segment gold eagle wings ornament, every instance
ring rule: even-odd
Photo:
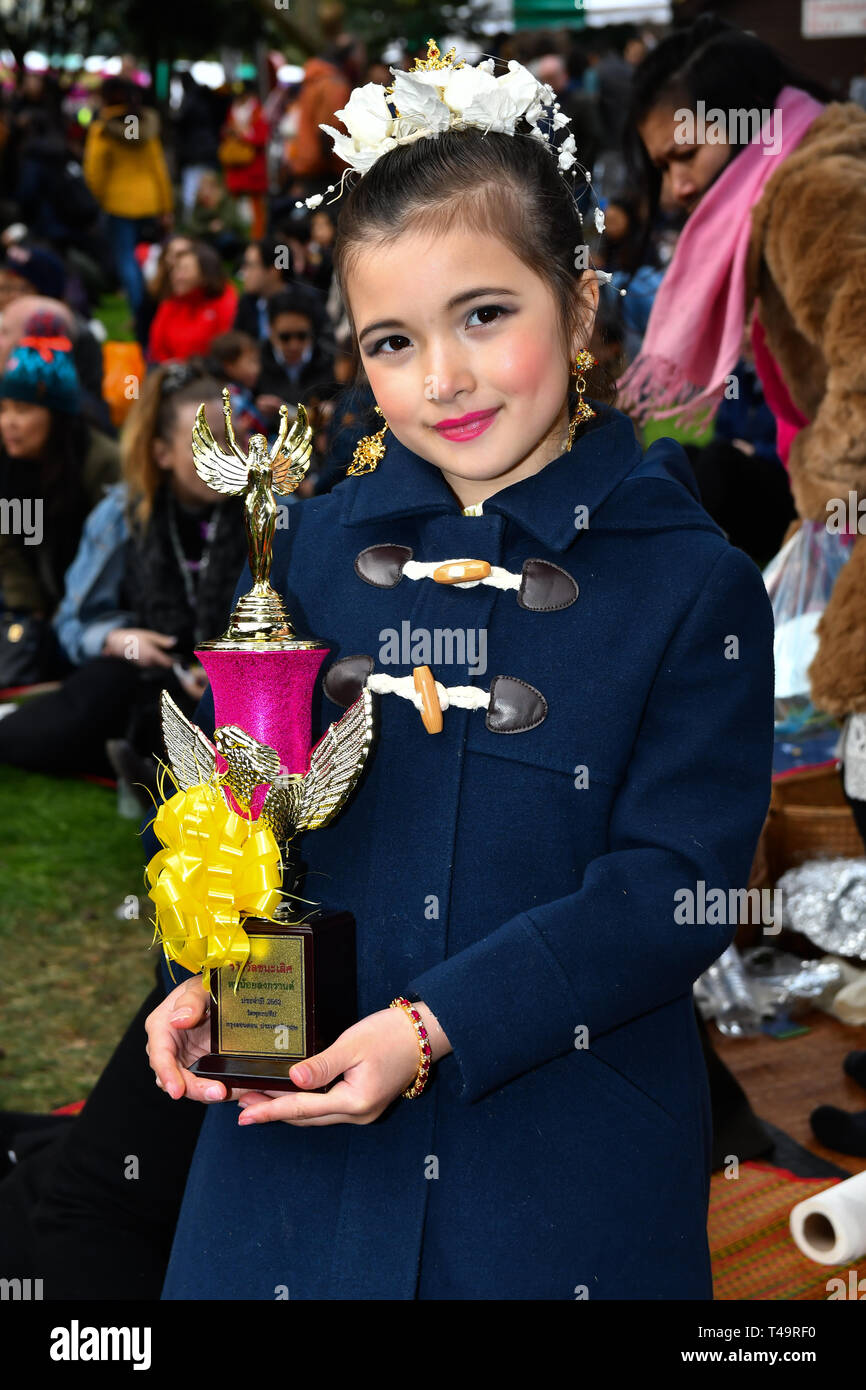
[[[271,829],[281,849],[300,831],[322,828],[335,817],[351,794],[364,768],[373,738],[372,694],[365,688],[341,718],[330,725],[311,751],[308,773],[281,775],[278,754],[236,726],[226,725],[215,730],[213,742],[183,714],[166,690],[162,691],[161,710],[165,745],[174,776],[183,792],[218,776],[245,812],[256,819],[256,801],[262,802],[257,816]],[[217,752],[227,761],[227,770],[219,775],[216,763]]]

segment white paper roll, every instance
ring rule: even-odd
[[[866,1170],[828,1189],[797,1204],[790,1213],[790,1228],[793,1239],[802,1253],[812,1260],[824,1265],[835,1265],[858,1260],[866,1254]]]

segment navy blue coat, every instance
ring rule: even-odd
[[[413,994],[429,1004],[453,1045],[418,1100],[399,1099],[372,1125],[238,1127],[236,1104],[210,1107],[192,1164],[164,1292],[168,1299],[613,1299],[712,1298],[706,1231],[710,1160],[710,1100],[692,1002],[692,982],[730,943],[736,927],[675,921],[678,889],[744,886],[769,800],[772,746],[772,615],[758,568],[728,542],[688,488],[688,464],[679,444],[662,439],[643,455],[625,415],[602,407],[568,454],[487,500],[481,517],[465,517],[437,469],[390,437],[379,468],[291,511],[291,535],[280,531],[272,576],[300,630],[329,642],[333,659],[366,652],[393,675],[409,674],[412,664],[384,667],[379,657],[388,629],[487,629],[488,670],[483,675],[456,664],[433,669],[444,685],[488,684],[496,674],[518,677],[542,691],[549,713],[537,727],[518,733],[491,732],[482,711],[447,709],[441,734],[428,735],[412,703],[393,694],[376,696],[379,730],[372,761],[351,803],[330,827],[303,837],[308,896],[356,914],[360,1017],[381,1009],[397,994]],[[411,547],[417,561],[472,556],[518,573],[528,557],[552,561],[578,580],[578,601],[557,612],[526,611],[511,591],[403,579],[393,588],[372,587],[353,568],[360,550],[385,542]],[[321,694],[313,722],[321,729],[343,711]]]

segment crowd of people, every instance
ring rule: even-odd
[[[86,519],[106,488],[141,474],[140,440],[166,365],[195,362],[203,378],[229,387],[239,435],[275,431],[281,403],[304,403],[315,429],[313,464],[298,496],[329,490],[344,475],[372,407],[331,263],[337,212],[327,196],[346,168],[320,130],[364,83],[391,81],[390,67],[408,69],[418,54],[389,65],[348,35],[306,62],[300,84],[244,80],[215,91],[197,83],[188,69],[177,74],[173,106],[158,112],[131,59],[101,84],[87,123],[50,72],[26,72],[0,112],[5,197],[0,204],[0,492],[22,517],[38,505],[46,531],[40,544],[10,525],[0,539],[0,688],[68,678],[86,661],[110,659],[108,626],[102,644],[71,641],[68,615],[87,549]],[[703,32],[682,31],[659,45],[655,37],[616,30],[617,43],[561,31],[501,34],[491,44],[502,63],[516,57],[554,92],[590,181],[576,189],[588,249],[604,280],[591,348],[607,383],[615,382],[640,353],[654,301],[690,215],[738,147],[729,145],[679,149],[667,164],[656,156],[670,134],[659,125],[673,83],[686,101],[701,87],[722,105],[771,106],[786,80],[828,102],[831,94],[807,78],[790,75],[780,56],[711,21]],[[774,415],[747,331],[734,369],[739,389],[718,404],[711,442],[686,446],[705,504],[730,538],[762,566],[775,554],[796,512]],[[0,727],[0,758],[30,766],[50,766],[38,705]],[[134,343],[108,342],[100,313],[110,292],[120,293],[131,318]],[[85,731],[62,755],[57,770],[112,771]],[[197,541],[179,554],[174,583],[185,594],[201,557]],[[203,495],[179,501],[185,515],[206,525],[217,502]],[[143,644],[134,662],[152,673],[165,665],[152,641]],[[122,734],[121,713],[108,719],[106,743]],[[31,738],[16,726],[34,720]],[[144,758],[154,750],[132,740]]]
[[[132,520],[143,475],[142,453],[167,448],[159,397],[172,390],[179,363],[199,376],[202,394],[229,386],[238,437],[276,430],[280,405],[304,403],[314,428],[313,462],[298,498],[330,490],[344,476],[357,442],[371,423],[372,404],[332,264],[339,201],[329,197],[346,169],[321,130],[366,82],[387,82],[421,53],[388,64],[348,35],[306,62],[299,84],[244,80],[214,91],[180,71],[173,106],[158,112],[131,59],[95,93],[88,122],[51,72],[23,72],[14,95],[0,106],[0,141],[5,193],[0,209],[0,486],[8,516],[0,538],[0,689],[59,680],[88,694],[65,701],[62,739],[41,737],[53,704],[36,702],[0,721],[0,760],[64,771],[119,772],[118,746],[141,778],[154,750],[129,705],[129,675],[111,682],[124,623],[146,628],[146,614],[127,592],[83,640],[71,616],[81,606],[81,578],[94,568],[92,537],[109,514],[121,546],[137,529],[139,546],[160,549],[159,528],[169,514],[149,505]],[[805,290],[796,282],[799,242],[787,249],[786,286],[765,299],[773,318],[767,338],[743,296],[742,250],[733,252],[734,224],[706,245],[710,261],[678,246],[692,216],[725,173],[746,168],[738,142],[682,144],[672,131],[675,106],[696,107],[707,92],[717,108],[773,110],[786,86],[826,105],[832,93],[787,65],[769,46],[710,17],[665,39],[618,29],[616,44],[563,30],[498,35],[491,45],[501,63],[515,58],[548,85],[568,123],[586,179],[575,188],[587,248],[603,282],[590,348],[598,364],[589,386],[606,391],[658,353],[697,359],[719,322],[741,336],[726,365],[736,387],[714,402],[712,438],[685,445],[704,504],[729,537],[763,568],[777,552],[797,512],[788,457],[797,436],[835,395],[819,376],[805,388],[808,412],[778,358],[801,359],[783,340]],[[221,506],[209,492],[175,490],[180,526],[163,581],[176,589],[177,610],[200,603],[201,540]],[[194,666],[189,622],[137,644],[131,664],[150,676]],[[706,291],[679,348],[658,324],[703,280]],[[106,341],[104,306],[113,291],[128,312],[133,342]],[[779,262],[766,225],[748,247],[751,266]],[[761,193],[761,167],[738,211],[748,215]],[[829,168],[842,146],[830,138],[816,152]],[[76,709],[91,711],[75,738],[65,738]],[[818,226],[825,209],[804,197]],[[664,280],[663,313],[651,310]],[[811,278],[825,301],[828,280]],[[175,642],[171,663],[159,643]],[[712,303],[721,276],[723,304]]]
[[[5,196],[0,211],[0,492],[5,508],[0,545],[0,688],[52,684],[0,719],[0,762],[57,773],[113,774],[138,787],[149,809],[161,747],[157,702],[164,687],[189,716],[207,687],[194,648],[224,629],[246,548],[239,501],[209,490],[192,467],[190,436],[199,403],[214,424],[227,386],[239,444],[258,431],[274,437],[282,404],[305,406],[314,429],[312,466],[290,507],[340,486],[360,439],[380,427],[339,277],[339,202],[329,196],[347,169],[321,131],[364,83],[390,83],[390,67],[409,69],[420,51],[391,64],[345,35],[307,62],[296,87],[249,80],[213,93],[182,72],[173,109],[160,112],[129,72],[104,80],[90,122],[71,122],[57,81],[48,73],[26,73],[0,115]],[[760,39],[711,16],[670,34],[619,33],[616,45],[563,30],[499,35],[488,41],[497,60],[522,62],[554,95],[568,127],[547,116],[551,144],[572,133],[583,172],[574,189],[588,255],[599,284],[586,398],[619,405],[638,430],[665,407],[704,408],[713,431],[685,445],[690,487],[733,546],[762,568],[777,554],[793,523],[820,510],[828,486],[855,475],[866,437],[859,352],[864,320],[855,316],[866,257],[860,214],[866,204],[866,111],[796,70]],[[818,665],[832,712],[843,719],[866,701],[866,615],[846,593],[826,616]],[[677,113],[701,106],[784,112],[787,144],[774,162],[742,130],[716,142],[677,139]],[[106,303],[128,313],[128,342],[105,341]],[[846,621],[862,639],[853,675],[837,634]],[[183,1191],[181,1174],[174,1208],[167,1200],[163,1240]],[[157,1258],[151,1275],[157,1290],[164,1268]]]
[[[390,79],[389,65],[345,36],[305,63],[302,82],[281,87],[269,68],[270,92],[249,78],[216,91],[198,84],[188,69],[176,77],[176,100],[167,112],[157,110],[131,59],[118,75],[103,79],[89,121],[50,72],[23,72],[14,95],[0,107],[4,197],[0,203],[0,492],[22,517],[39,509],[44,533],[36,546],[20,525],[0,536],[0,689],[48,681],[62,682],[60,690],[29,703],[0,722],[0,760],[37,769],[131,776],[137,785],[153,787],[154,718],[142,716],[142,692],[151,689],[150,716],[161,679],[178,695],[178,673],[195,666],[192,648],[219,618],[206,606],[203,626],[194,619],[201,602],[198,575],[206,569],[212,587],[215,573],[202,557],[202,537],[222,512],[209,490],[168,485],[159,451],[182,453],[188,411],[178,417],[178,405],[194,399],[215,399],[228,384],[240,440],[257,430],[272,434],[281,404],[304,403],[314,428],[313,468],[299,495],[329,490],[345,473],[373,406],[369,390],[360,380],[345,308],[332,272],[336,216],[326,195],[345,169],[318,126],[335,120],[356,86]],[[637,291],[627,300],[608,290],[593,347],[614,374],[639,341],[643,321],[681,219],[668,202],[656,219],[648,240],[624,160],[624,95],[647,47],[636,33],[618,45],[581,49],[568,33],[500,35],[495,45],[502,59],[526,61],[539,80],[549,83],[572,122],[583,164],[594,169],[596,200],[601,194],[608,222],[604,233],[591,232],[596,265],[610,268],[618,289],[639,272]],[[175,592],[160,620],[129,572],[131,549],[164,556],[161,585]],[[131,321],[133,343],[107,341],[101,316],[108,295],[120,296]],[[234,547],[218,546],[229,593]],[[154,480],[162,477],[168,506],[153,506]],[[176,385],[180,363],[189,373],[190,390]],[[164,420],[184,422],[174,444]],[[318,193],[323,200],[311,211],[301,201]],[[408,69],[412,52],[391,66]],[[589,213],[589,188],[578,192]]]

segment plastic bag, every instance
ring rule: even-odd
[[[103,375],[102,390],[103,398],[108,406],[112,422],[117,428],[121,425],[137,397],[146,372],[146,364],[142,350],[137,342],[106,341],[102,346],[103,356]]]
[[[801,734],[833,723],[832,717],[816,709],[812,702],[807,672],[818,646],[816,628],[828,601],[838,574],[849,555],[852,538],[844,533],[830,532],[823,521],[803,521],[799,528],[764,570],[763,577],[773,610],[775,626],[774,649],[775,671],[775,728],[777,734]]]

